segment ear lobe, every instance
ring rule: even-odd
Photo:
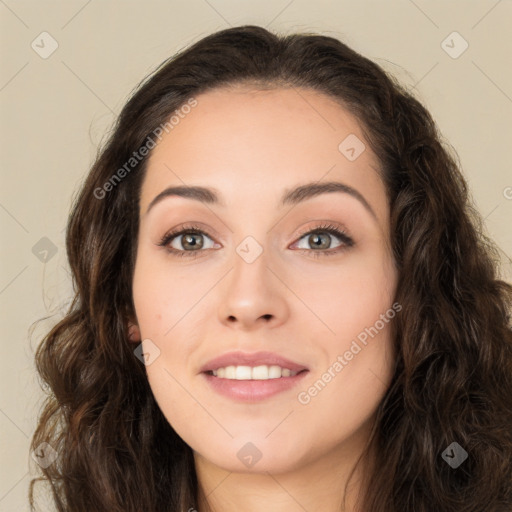
[[[130,342],[132,342],[136,343],[141,341],[141,335],[140,330],[137,324],[133,323],[130,321],[128,324],[128,337]]]

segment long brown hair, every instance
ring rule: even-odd
[[[29,487],[32,511],[34,484],[40,480],[49,482],[58,512],[182,512],[198,507],[198,484],[191,450],[164,418],[151,392],[144,368],[128,340],[127,319],[135,317],[131,286],[137,244],[139,195],[148,155],[127,169],[126,163],[170,117],[189,100],[210,89],[246,83],[261,87],[309,88],[332,97],[358,118],[368,142],[378,158],[390,205],[392,246],[400,275],[395,300],[404,307],[395,320],[397,360],[393,380],[377,412],[373,438],[376,448],[376,466],[364,489],[361,510],[368,512],[493,512],[512,509],[512,332],[510,321],[512,286],[499,278],[499,251],[483,232],[481,219],[472,204],[456,158],[446,147],[430,114],[408,91],[380,67],[334,38],[312,34],[277,35],[257,26],[240,26],[211,34],[166,61],[138,87],[121,112],[109,140],[101,150],[76,199],[67,225],[66,246],[76,295],[64,318],[43,339],[36,352],[36,367],[47,394],[31,444],[33,451],[45,441],[60,455]],[[455,469],[444,460],[441,453],[455,441],[468,453],[468,459]],[[124,165],[123,179],[113,182],[111,177]]]

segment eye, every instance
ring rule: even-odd
[[[335,255],[354,245],[354,241],[341,229],[331,224],[325,224],[303,233],[300,237],[299,242],[307,236],[305,240],[306,245],[314,246],[314,250],[308,247],[296,247],[300,250],[310,252],[314,257]],[[333,249],[331,247],[333,237],[341,241],[339,245]]]
[[[207,237],[213,244],[213,240],[198,226],[194,225],[186,225],[176,230],[166,233],[158,244],[160,246],[167,247],[168,251],[180,257],[195,257],[200,252],[200,249],[210,249],[214,247],[207,247],[204,246],[204,237]]]
[[[157,245],[164,247],[172,254],[181,257],[196,257],[203,251],[200,249],[212,249],[217,247],[213,241],[204,231],[200,226],[192,225],[186,225],[165,234]],[[309,253],[315,257],[331,255],[337,254],[353,246],[354,242],[343,230],[331,224],[324,224],[305,232],[300,235],[299,242],[307,236],[306,243],[312,245],[313,249],[301,247],[296,247],[301,251]],[[332,250],[331,241],[333,237],[340,240],[340,244]],[[210,247],[205,247],[204,240],[205,237],[209,239],[211,243]]]

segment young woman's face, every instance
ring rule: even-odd
[[[240,88],[235,91],[220,89],[197,96],[197,105],[181,118],[152,151],[141,192],[139,238],[133,285],[137,322],[132,340],[142,339],[149,383],[161,410],[174,429],[201,459],[230,471],[287,471],[323,458],[349,453],[357,440],[365,439],[372,417],[390,382],[394,360],[390,324],[401,307],[393,303],[397,276],[390,247],[389,214],[385,188],[377,172],[378,161],[370,149],[355,118],[328,97],[310,90],[281,89],[257,92]],[[205,187],[209,193],[176,195],[168,187]],[[166,239],[167,233],[184,229],[185,233]]]

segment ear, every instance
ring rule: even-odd
[[[137,343],[141,341],[141,335],[139,327],[135,322],[129,321],[128,324],[128,338],[130,342]]]

